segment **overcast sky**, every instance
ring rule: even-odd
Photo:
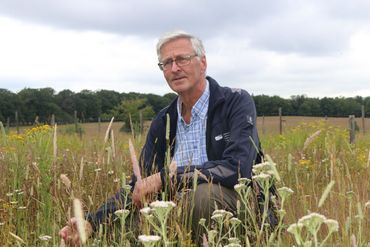
[[[47,0],[0,0],[0,87],[16,92],[24,88],[36,88],[51,87],[58,91],[68,89],[77,92],[83,89],[95,90],[106,89],[122,92],[134,92],[164,94],[170,91],[158,67],[155,47],[158,37],[167,32],[180,29],[195,34],[203,40],[208,60],[208,74],[226,86],[243,88],[255,95],[263,94],[287,97],[304,94],[309,97],[370,96],[370,0],[364,0],[195,0],[65,0],[61,1]]]

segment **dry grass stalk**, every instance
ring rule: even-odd
[[[110,131],[111,141],[112,157],[114,159],[115,159],[115,155],[116,151],[115,150],[115,145],[114,134],[113,129]]]
[[[68,178],[66,174],[61,174],[60,176],[61,182],[65,185],[67,189],[70,189],[71,187],[71,182],[69,178]]]
[[[80,200],[75,198],[73,201],[74,215],[77,221],[77,230],[78,230],[81,243],[84,244],[86,241],[87,240],[85,227],[85,219],[84,221],[82,206]]]
[[[84,163],[84,159],[85,158],[81,157],[80,167],[79,174],[79,179],[81,182],[83,175]]]
[[[11,236],[19,243],[25,244],[24,240],[15,234],[11,232],[9,232],[10,236]]]
[[[106,131],[104,140],[104,144],[108,141],[110,130],[111,130],[114,119],[114,117],[112,117],[110,122]]]
[[[141,179],[141,173],[137,158],[134,146],[130,138],[129,140],[129,148],[130,154],[133,170],[133,172],[137,179],[137,181],[140,181]]]
[[[53,159],[55,163],[57,159],[57,124],[55,124],[54,127],[53,143]]]
[[[335,183],[335,181],[331,181],[327,186],[324,191],[319,201],[318,206],[319,208],[323,205],[331,190]]]
[[[318,137],[321,132],[321,130],[319,130],[315,132],[306,139],[303,146],[303,151],[306,150],[309,145]]]

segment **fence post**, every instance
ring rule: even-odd
[[[350,141],[349,139],[350,144],[353,144],[355,141],[355,116],[353,115],[349,115],[349,129]]]
[[[363,104],[361,108],[362,116],[362,126],[363,134],[365,135],[366,132],[365,127],[365,107]]]
[[[74,114],[74,120],[75,128],[75,132],[78,133],[78,125],[77,116],[77,112],[75,109]]]
[[[279,118],[279,132],[281,136],[282,133],[282,107],[280,107],[278,108]]]
[[[51,119],[51,126],[54,127],[55,123],[55,116],[56,115],[52,114]]]
[[[98,133],[102,132],[101,131],[101,119],[102,118],[98,117]]]
[[[10,125],[10,117],[7,117],[7,121],[6,128],[7,133],[9,133]]]
[[[262,133],[265,134],[265,117],[263,114],[262,119]]]
[[[139,113],[140,128],[140,134],[144,133],[143,132],[143,115],[141,110]]]
[[[18,111],[15,111],[15,118],[16,126],[17,134],[19,134],[20,133],[19,128],[19,122],[18,115]]]

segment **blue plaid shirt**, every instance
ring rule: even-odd
[[[209,84],[206,79],[206,86],[204,92],[198,100],[193,107],[191,111],[191,119],[189,124],[186,123],[181,115],[182,105],[181,97],[178,98],[177,105],[178,116],[176,136],[176,141],[174,158],[177,163],[177,166],[198,165],[201,165],[208,160],[206,149],[206,130],[207,116],[209,101]]]

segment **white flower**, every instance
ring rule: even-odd
[[[332,219],[328,219],[323,222],[328,226],[329,232],[335,232],[339,230],[339,225],[337,221]]]
[[[253,176],[252,179],[259,180],[266,180],[270,178],[272,176],[270,175],[265,173],[261,173],[261,174]]]
[[[293,223],[295,224],[291,224],[287,229],[287,231],[293,234],[296,234],[300,232],[303,227],[303,224],[299,223]]]
[[[237,225],[241,224],[241,220],[235,217],[234,217],[230,219],[230,223],[233,225],[237,226]]]
[[[217,221],[223,218],[223,215],[221,214],[215,214],[210,218],[212,219],[216,221]]]
[[[140,235],[138,238],[141,243],[146,247],[151,247],[155,245],[161,238],[160,236],[152,235]]]
[[[23,210],[27,208],[28,207],[22,206],[18,207],[19,210]]]
[[[109,175],[113,175],[114,173],[113,169],[112,171],[111,169],[110,172],[109,170],[107,174]]]
[[[126,209],[119,209],[121,210],[116,210],[114,213],[115,215],[123,219],[124,219],[129,215],[130,211]]]
[[[239,183],[239,184],[234,185],[234,189],[236,192],[240,192],[241,191],[247,187],[247,185]]]
[[[239,244],[240,242],[240,240],[238,238],[234,237],[228,239],[229,244]]]
[[[251,180],[252,179],[246,178],[239,178],[238,181],[240,184],[248,184]]]
[[[282,187],[277,189],[279,194],[282,198],[285,198],[289,196],[295,192],[291,189],[287,187]]]
[[[150,205],[150,207],[155,208],[169,208],[169,207],[171,208],[176,206],[176,204],[174,202],[170,201],[157,201],[159,200],[152,202]]]
[[[6,193],[6,196],[10,197],[13,196],[13,193],[9,192],[10,193]]]
[[[144,215],[146,215],[150,214],[151,210],[149,207],[145,207],[141,209],[140,212],[141,213]]]
[[[299,218],[298,223],[300,223],[307,227],[307,229],[311,232],[316,232],[319,228],[322,223],[326,220],[326,217],[323,215],[316,213],[311,213],[311,214],[304,216],[300,219]]]
[[[370,201],[367,201],[365,204],[365,208],[370,208]]]
[[[0,222],[0,226],[2,226],[6,224],[4,222]]]
[[[40,238],[39,239],[42,241],[47,241],[51,239],[52,239],[52,237],[48,235],[42,235],[38,237]]]
[[[94,170],[97,174],[99,172],[103,169],[100,168],[98,168]]]

